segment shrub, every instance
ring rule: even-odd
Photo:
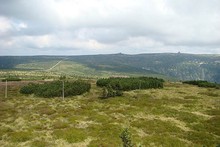
[[[155,78],[149,77],[132,77],[130,78],[115,78],[101,79],[97,80],[97,81],[96,85],[100,87],[106,87],[111,86],[112,89],[116,90],[120,90],[125,91],[139,89],[159,88],[163,88],[163,84],[164,80],[162,79]]]
[[[105,87],[103,89],[103,93],[102,98],[106,98],[110,97],[121,96],[123,95],[123,92],[120,90],[115,90],[111,88],[113,87],[110,86]]]
[[[131,136],[129,130],[128,132],[128,128],[127,128],[123,130],[120,136],[120,138],[121,138],[123,143],[123,147],[133,147],[134,146],[131,141]]]
[[[196,80],[192,80],[194,81],[184,81],[183,83],[187,84],[196,85],[200,87],[213,88],[219,89],[220,85],[220,84],[208,82],[209,81]]]
[[[20,89],[20,93],[25,94],[30,94],[34,93],[37,88],[38,88],[38,84],[35,84],[31,83],[26,86],[24,86]]]
[[[6,80],[9,81],[20,81],[22,80],[18,77],[8,77],[4,79],[2,79],[2,82],[5,82]]]
[[[20,91],[20,93],[25,94],[35,94],[36,96],[48,98],[53,97],[58,97],[62,95],[62,91],[63,85],[62,81],[55,81],[53,82],[41,84],[30,84],[21,88]],[[91,87],[91,84],[90,84],[86,82],[80,81],[70,82],[66,81],[65,84],[64,92],[65,96],[71,96],[80,95],[86,92],[90,92],[89,91]]]

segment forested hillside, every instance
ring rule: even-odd
[[[111,72],[125,73],[129,74],[150,75],[154,74],[157,75],[163,75],[178,79],[179,80],[205,80],[220,83],[220,55],[196,55],[192,54],[172,53],[148,54],[128,55],[119,53],[121,54],[99,55],[70,56],[44,56],[12,57],[0,57],[0,69],[18,69],[33,70],[36,68],[36,70],[45,70],[54,64],[61,60],[68,62],[68,67],[72,64],[77,62],[77,66],[82,65],[80,66],[86,67],[86,70],[78,72],[80,74],[84,73],[85,75],[89,73],[88,71],[92,71],[94,76],[95,75],[99,76],[99,73],[104,71]],[[36,63],[42,63],[41,67],[37,67],[39,65]]]
[[[158,73],[177,78],[177,79],[182,80],[205,80],[217,82],[220,82],[220,56],[214,55],[202,55],[184,54],[180,53],[174,54],[165,54],[150,54],[128,55],[123,54],[105,55],[84,56],[72,57],[68,59],[82,63],[99,70],[119,70],[119,71],[127,69],[128,72],[137,71],[144,71],[153,73]]]

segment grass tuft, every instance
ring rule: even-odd
[[[55,138],[59,139],[63,139],[70,143],[82,142],[83,141],[86,139],[86,131],[82,129],[72,128],[67,128],[69,129],[55,130],[53,133],[53,134],[55,137]]]
[[[19,132],[14,132],[9,134],[10,140],[13,142],[25,142],[32,139],[33,137],[33,136],[32,132],[28,131],[21,131]]]

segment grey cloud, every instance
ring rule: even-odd
[[[36,20],[40,20],[50,22],[53,18],[54,20],[56,16],[53,15],[54,12],[50,6],[51,0],[46,1],[48,2],[41,0],[19,0],[6,0],[8,1],[1,0],[0,3],[1,3],[0,8],[0,14],[3,15],[13,18],[29,21],[30,20],[34,21]]]
[[[0,41],[3,42],[0,46],[1,48],[20,48],[21,54],[26,52],[21,49],[35,49],[41,51],[45,50],[44,52],[53,54],[59,50],[78,54],[83,53],[100,53],[123,52],[127,53],[150,52],[176,52],[180,50],[187,52],[198,53],[202,52],[207,53],[220,53],[219,49],[220,43],[220,0],[177,0],[146,0],[141,0],[137,1],[129,0],[93,0],[92,2],[88,0],[71,0],[73,1],[64,0],[0,0],[0,17],[6,18],[10,22],[11,28],[4,32],[0,32]],[[19,24],[25,23],[28,27],[18,29]],[[4,22],[0,18],[0,24]],[[8,53],[4,49],[4,54]],[[45,39],[44,36],[50,36]]]

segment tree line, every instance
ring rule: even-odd
[[[31,83],[26,86],[24,86],[20,89],[20,93],[25,94],[33,94],[39,97],[51,98],[52,97],[60,97],[62,94],[63,82],[61,81],[55,81],[53,82],[41,84],[37,84]],[[65,96],[71,96],[80,95],[86,92],[90,92],[89,91],[91,88],[91,84],[83,81],[75,81],[73,82],[65,81],[65,85],[64,92]]]

